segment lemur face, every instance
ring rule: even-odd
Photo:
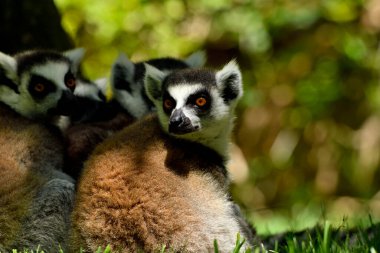
[[[242,94],[241,74],[235,62],[233,60],[221,70],[216,73],[212,71],[191,69],[175,71],[167,75],[152,66],[146,65],[147,71],[145,79],[145,85],[148,96],[156,106],[162,128],[169,134],[182,138],[199,140],[203,138],[209,139],[218,136],[226,125],[230,122],[234,108],[238,99]]]
[[[70,59],[59,53],[48,51],[31,51],[19,54],[13,57],[2,54],[0,56],[0,67],[3,73],[3,82],[0,83],[0,100],[25,117],[33,119],[45,119],[55,115],[69,115],[75,108],[75,99],[73,93],[76,87],[76,79],[73,65]]]
[[[194,83],[195,84],[177,85],[172,85],[167,88],[162,97],[162,112],[168,118],[164,120],[168,126],[168,133],[180,135],[202,130],[202,119],[213,117],[212,113],[213,109],[212,102],[211,89],[200,84]]]

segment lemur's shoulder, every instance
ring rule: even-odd
[[[163,132],[157,115],[152,113],[146,116],[142,119],[128,126],[118,133],[106,140],[95,149],[93,156],[103,155],[108,156],[113,155],[117,156],[122,155],[135,159],[140,159],[150,160],[165,159],[165,166],[179,175],[185,176],[192,171],[196,170],[203,173],[210,173],[220,184],[224,186],[228,180],[227,169],[226,171],[224,158],[213,150],[199,143],[176,138]],[[141,158],[143,153],[144,158]]]

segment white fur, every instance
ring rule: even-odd
[[[140,90],[136,89],[132,89],[132,93],[130,93],[124,90],[120,90],[115,94],[115,98],[120,104],[123,108],[127,108],[128,112],[134,117],[136,118],[140,118],[147,113],[149,109],[148,108],[146,102],[142,99],[141,95]]]
[[[95,84],[84,82],[86,81],[79,80],[77,79],[76,83],[76,87],[74,91],[74,95],[81,97],[89,98],[94,100],[97,101],[102,101],[102,99],[100,99],[98,95],[99,89]]]
[[[232,203],[228,200],[228,196],[222,191],[220,191],[219,186],[211,175],[197,172],[193,172],[189,174],[188,179],[183,182],[189,184],[188,189],[191,189],[190,194],[184,193],[185,196],[191,201],[192,205],[199,214],[197,217],[203,218],[203,223],[201,228],[204,228],[197,232],[203,235],[203,239],[209,242],[210,246],[210,250],[212,250],[213,241],[216,239],[218,243],[219,252],[232,252],[235,246],[236,236],[240,232],[240,228],[233,212]],[[192,242],[196,245],[198,242]],[[194,195],[194,190],[197,191]],[[205,189],[209,189],[206,192]],[[211,219],[208,217],[214,217]]]
[[[63,132],[64,132],[70,127],[71,123],[70,117],[68,116],[63,116],[61,115],[57,117],[51,123],[56,126]]]
[[[176,109],[178,109],[184,106],[189,96],[197,92],[203,88],[203,84],[190,84],[182,83],[177,85],[171,86],[168,88],[168,92],[176,101]]]

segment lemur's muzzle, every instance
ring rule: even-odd
[[[190,119],[184,114],[182,110],[178,109],[175,109],[172,114],[169,120],[169,133],[178,134],[180,135],[196,131],[199,128],[194,127]]]
[[[67,116],[74,114],[78,108],[77,98],[74,95],[71,91],[66,90],[62,92],[62,95],[57,104],[56,108],[54,109],[54,113],[58,115],[62,115]]]

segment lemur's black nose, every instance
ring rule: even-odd
[[[192,124],[190,119],[184,114],[182,110],[178,109],[175,109],[172,114],[169,121],[169,131],[170,133],[179,134],[183,134],[188,133],[194,131],[194,128]]]

